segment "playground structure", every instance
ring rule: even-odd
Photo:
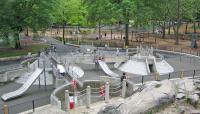
[[[35,71],[23,85],[23,86],[18,89],[15,91],[8,93],[5,94],[0,97],[5,101],[6,101],[13,98],[17,97],[25,93],[34,82],[41,74],[43,71],[43,70],[38,68],[38,69],[35,70]]]
[[[142,84],[146,81],[158,80],[174,78],[178,78],[181,76],[188,74],[187,76],[195,76],[200,74],[200,70],[193,70],[190,72],[177,70],[173,63],[169,63],[164,59],[170,56],[176,56],[180,57],[177,61],[183,62],[185,58],[192,57],[190,64],[194,65],[195,62],[199,61],[199,56],[192,55],[188,54],[175,52],[150,48],[141,48],[143,47],[125,49],[104,47],[81,46],[81,47],[71,53],[67,53],[66,55],[60,56],[53,52],[49,52],[48,58],[51,63],[51,67],[44,68],[47,71],[52,71],[54,78],[55,89],[50,98],[52,104],[63,110],[68,110],[68,107],[65,102],[75,102],[75,107],[85,105],[88,107],[91,103],[104,100],[108,102],[110,98],[108,96],[114,97],[118,97],[123,96],[124,98],[129,96],[134,93],[134,87],[138,87],[136,83],[142,83]],[[37,60],[32,67],[34,72],[24,84],[21,88],[13,92],[5,94],[1,96],[4,101],[16,98],[24,94],[30,87],[41,75],[44,69],[42,68],[33,67],[38,65]],[[123,72],[126,72],[129,77],[130,78],[120,83],[120,78]],[[182,74],[184,75],[179,75],[179,73]],[[128,87],[125,85],[128,84]],[[71,101],[68,99],[72,99]]]

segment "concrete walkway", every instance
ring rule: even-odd
[[[31,114],[29,113],[36,114],[97,114],[101,108],[105,106],[110,104],[111,103],[120,101],[124,101],[124,99],[120,97],[117,97],[115,98],[110,99],[109,103],[105,103],[105,101],[101,101],[96,103],[91,104],[91,107],[89,109],[84,106],[78,107],[74,109],[69,111],[69,113],[66,112],[61,110],[62,109],[58,109],[57,107],[50,105],[46,105],[42,107],[40,107],[34,110],[36,111],[34,112],[31,110],[25,112],[19,113],[22,114]]]

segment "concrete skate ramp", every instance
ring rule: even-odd
[[[156,63],[157,72],[161,75],[167,74],[173,72],[174,72],[174,68],[170,65],[164,60],[161,61]]]
[[[148,75],[148,70],[145,62],[143,61],[130,60],[129,59],[126,63],[122,64],[119,68],[120,71],[129,73],[139,75]]]
[[[35,71],[30,77],[20,88],[15,91],[8,93],[2,95],[1,98],[5,101],[6,101],[13,98],[23,95],[30,87],[40,75],[43,71],[42,69],[37,68]]]
[[[108,75],[112,77],[119,77],[119,75],[111,71],[107,64],[103,61],[99,60],[98,61],[98,62],[103,71]]]
[[[67,69],[67,72],[71,78],[72,79],[76,80],[79,86],[82,87],[83,86],[83,82],[82,81],[84,80],[80,79],[84,76],[84,72],[80,67],[73,65],[74,66],[70,65]]]
[[[76,66],[69,66],[68,74],[73,78],[77,79],[83,77],[84,73],[84,72],[80,67]]]

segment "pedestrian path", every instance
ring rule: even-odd
[[[76,107],[76,108],[69,111],[69,113],[66,112],[62,110],[55,106],[49,105],[51,104],[43,106],[35,109],[35,112],[32,112],[32,110],[26,111],[18,114],[31,114],[29,113],[36,114],[97,114],[101,108],[102,109],[105,106],[115,102],[116,103],[117,101],[121,102],[119,101],[124,101],[124,99],[120,97],[116,97],[111,99],[110,99],[109,103],[105,103],[105,101],[101,101],[96,103],[91,104],[90,108],[89,109],[85,107],[87,106]]]

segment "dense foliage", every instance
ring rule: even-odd
[[[94,26],[98,25],[99,29],[99,38],[101,33],[101,25],[104,24],[110,25],[115,24],[124,24],[126,29],[126,45],[128,45],[128,36],[129,26],[131,25],[136,28],[149,25],[155,26],[156,25],[160,27],[163,31],[163,39],[165,36],[165,31],[166,27],[172,26],[175,34],[177,35],[175,42],[177,45],[179,43],[178,39],[179,29],[183,21],[185,22],[188,21],[192,22],[200,20],[200,0],[0,0],[0,4],[1,8],[0,13],[0,32],[1,38],[7,39],[10,35],[14,36],[15,46],[16,48],[20,48],[19,38],[19,34],[25,29],[29,28],[36,32],[40,30],[44,30],[48,28],[53,24],[63,25],[63,32],[65,26],[69,25],[88,26]],[[64,33],[63,36],[64,39]]]

